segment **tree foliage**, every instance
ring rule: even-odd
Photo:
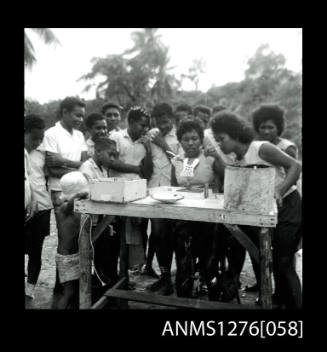
[[[105,77],[101,83],[96,85],[96,97],[105,99],[116,100],[123,106],[140,105],[150,106],[157,101],[170,99],[174,93],[174,89],[178,86],[178,82],[174,76],[168,73],[171,68],[168,67],[169,61],[168,48],[162,42],[159,35],[157,33],[157,29],[151,28],[133,32],[131,36],[134,43],[133,47],[127,50],[120,55],[110,55],[105,58],[94,58],[92,61],[93,65],[91,71],[87,74],[81,77],[80,80],[88,80],[92,82],[85,87],[86,91],[93,85],[92,81],[99,75]]]
[[[187,79],[191,81],[195,86],[195,89],[197,92],[200,78],[200,75],[205,72],[205,61],[202,59],[195,59],[192,64],[190,68],[188,69],[188,73],[186,74],[182,74],[181,76],[182,80],[185,79]]]
[[[32,67],[36,62],[35,50],[31,40],[25,30],[24,33],[24,62],[26,67],[28,68],[32,68]],[[60,44],[60,42],[49,28],[27,28],[35,33],[42,39],[45,44]]]
[[[168,49],[161,41],[156,29],[147,29],[132,33],[133,47],[127,50],[121,55],[110,55],[105,58],[94,58],[92,70],[81,78],[89,81],[88,89],[94,83],[94,78],[99,75],[104,77],[104,81],[97,85],[97,94],[95,99],[86,102],[86,114],[95,111],[101,111],[104,100],[115,100],[123,106],[123,119],[130,106],[135,104],[151,108],[156,102],[165,101],[171,103],[175,109],[178,104],[186,103],[194,107],[200,103],[212,107],[218,104],[225,105],[251,122],[251,114],[261,103],[278,103],[286,110],[286,127],[284,136],[294,141],[298,146],[301,153],[302,103],[302,74],[293,72],[285,68],[285,58],[280,54],[274,54],[267,45],[260,46],[254,55],[248,61],[244,79],[239,82],[231,82],[219,87],[212,87],[206,92],[199,91],[197,87],[201,73],[204,69],[204,62],[200,60],[195,60],[185,77],[192,80],[196,89],[191,91],[184,91],[180,89],[180,81],[170,73]],[[53,125],[56,120],[55,108],[59,105],[59,101],[41,105],[35,102],[26,104],[30,112],[38,112],[45,117],[48,125]]]

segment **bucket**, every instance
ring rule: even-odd
[[[273,211],[275,182],[275,168],[266,165],[256,164],[250,164],[252,165],[238,166],[227,165],[225,169],[224,188],[224,207],[226,210],[237,211],[253,214],[267,215]]]

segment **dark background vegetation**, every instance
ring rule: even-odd
[[[140,105],[148,109],[158,102],[168,102],[175,107],[181,103],[187,103],[193,107],[199,104],[203,104],[212,107],[218,104],[223,104],[251,122],[251,112],[262,103],[278,103],[286,110],[286,127],[283,136],[294,141],[297,145],[301,156],[302,152],[302,139],[301,135],[302,123],[302,72],[295,73],[285,67],[286,60],[284,56],[273,52],[267,44],[260,45],[253,57],[248,60],[243,80],[239,82],[231,82],[219,87],[213,86],[206,93],[197,89],[201,74],[205,69],[205,63],[201,60],[194,60],[192,65],[185,74],[178,77],[171,73],[169,49],[161,40],[156,28],[150,28],[137,31],[132,33],[133,47],[118,55],[109,55],[104,58],[93,58],[91,71],[82,76],[79,80],[85,81],[85,92],[94,86],[96,90],[94,99],[86,101],[86,114],[96,111],[101,111],[101,107],[106,100],[115,101],[122,105],[124,109],[122,113],[123,125],[125,124],[126,111],[133,105]],[[52,126],[57,120],[57,112],[60,101],[56,100],[41,104],[36,101],[25,100],[25,113],[37,113],[43,116],[48,127]],[[181,88],[183,80],[190,80],[194,85],[194,90],[184,92]],[[104,80],[99,84],[94,83],[94,79],[99,76]]]

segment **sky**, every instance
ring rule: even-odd
[[[213,86],[220,86],[230,82],[237,82],[243,79],[248,59],[252,57],[261,44],[268,44],[273,52],[284,55],[286,59],[286,67],[295,72],[300,72],[302,64],[302,28],[160,28],[157,33],[161,35],[162,42],[169,47],[170,65],[176,67],[170,72],[179,77],[182,73],[186,74],[194,59],[203,59],[205,63],[205,73],[200,76],[199,89],[204,92]],[[80,77],[90,71],[92,66],[91,59],[95,57],[105,57],[112,54],[120,54],[125,50],[134,46],[130,34],[138,28],[50,28],[60,41],[60,45],[46,45],[27,27],[26,31],[33,43],[37,62],[31,69],[25,69],[25,97],[39,102],[43,104],[52,100],[62,99],[67,96],[78,95],[85,99],[95,99],[94,89],[86,93],[81,92],[88,82],[84,81],[76,82]],[[194,84],[185,80],[182,87],[184,90],[194,89]],[[103,81],[104,77],[98,77],[97,82]]]

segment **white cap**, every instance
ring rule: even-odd
[[[69,200],[70,199],[78,193],[86,192],[89,193],[88,181],[85,177],[82,172],[78,171],[74,171],[66,174],[60,179],[60,183],[62,190],[62,194],[61,198]]]

